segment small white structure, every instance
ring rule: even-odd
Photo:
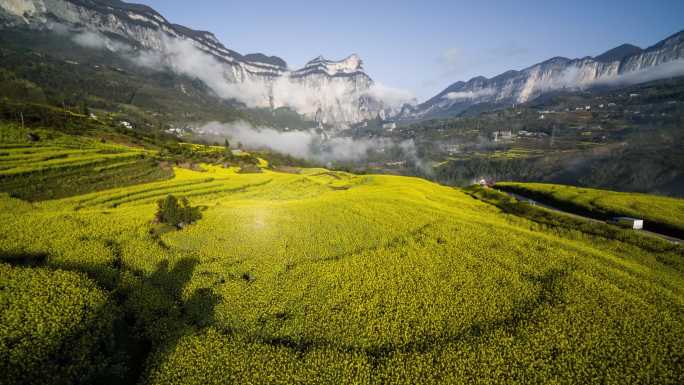
[[[383,129],[385,129],[391,131],[392,131],[397,128],[397,124],[394,122],[387,122],[382,125]]]
[[[406,163],[406,161],[396,161],[394,162],[390,162],[386,163],[387,166],[392,167],[401,167],[405,165]]]
[[[133,129],[133,125],[129,122],[125,121],[122,121],[121,120],[120,125],[128,129]]]
[[[622,227],[638,230],[642,230],[644,227],[644,221],[640,219],[631,218],[627,217],[615,217],[610,220],[609,223]]]
[[[184,135],[186,133],[192,133],[192,129],[188,128],[180,127],[173,127],[175,128],[170,128],[164,131],[175,136],[180,137]]]
[[[513,140],[513,135],[511,130],[503,131],[505,130],[499,130],[501,131],[496,131],[491,134],[491,136],[492,140],[496,142]]]
[[[481,178],[477,184],[484,188],[490,188],[494,186],[494,182],[485,178]]]

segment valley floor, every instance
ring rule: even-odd
[[[91,372],[114,383],[138,381],[147,384],[344,384],[553,383],[684,383],[684,267],[681,248],[656,253],[613,240],[592,237],[579,231],[556,230],[507,214],[460,191],[415,178],[358,175],[307,168],[299,174],[272,172],[239,175],[235,170],[206,165],[206,172],[175,169],[175,178],[32,204],[2,194],[0,201],[0,255],[5,262],[0,275],[0,370],[17,383],[62,383],[86,381],[74,371],[60,372],[64,380],[49,376],[49,362],[64,352],[85,320],[104,319],[115,325],[109,332],[98,331],[92,337],[115,341],[91,349],[110,349],[112,363]],[[66,283],[97,296],[87,305],[34,298],[18,276],[31,272],[64,271]],[[156,200],[170,194],[187,197],[203,209],[203,219],[181,231],[157,232],[152,224]],[[47,274],[45,283],[59,276]]]

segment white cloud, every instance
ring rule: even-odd
[[[98,49],[107,49],[121,54],[137,65],[153,69],[169,69],[176,73],[196,78],[208,85],[219,97],[238,100],[249,107],[289,107],[300,113],[313,118],[321,109],[326,118],[342,118],[334,115],[344,113],[350,115],[359,114],[360,98],[369,96],[380,102],[386,107],[397,108],[415,98],[410,92],[386,86],[378,83],[369,84],[370,88],[365,90],[364,85],[356,84],[350,86],[348,79],[321,76],[318,80],[321,84],[311,84],[310,80],[293,78],[286,75],[273,79],[253,76],[240,68],[221,61],[214,56],[198,47],[193,41],[167,37],[162,39],[162,52],[133,49],[129,46],[116,42],[96,32],[86,31],[75,33],[72,37],[73,41],[84,47]]]
[[[355,139],[348,137],[339,137],[327,138],[311,130],[282,132],[269,127],[254,127],[243,120],[226,124],[215,122],[207,123],[195,128],[195,132],[227,138],[233,143],[239,142],[249,149],[261,149],[266,148],[297,157],[321,162],[338,161],[365,161],[370,150],[378,151],[394,148],[402,149],[405,159],[411,160],[418,165],[423,165],[416,154],[416,147],[412,140],[396,142],[386,138],[362,139]]]
[[[520,102],[525,102],[541,93],[550,91],[563,89],[574,90],[580,90],[598,86],[622,86],[647,82],[671,77],[684,76],[684,59],[678,59],[655,66],[645,68],[641,70],[628,72],[620,74],[605,75],[597,79],[595,77],[595,68],[592,66],[571,66],[563,70],[555,76],[542,78],[540,79],[536,76],[531,77],[521,92],[519,99]]]
[[[84,47],[89,48],[101,49],[106,48],[107,44],[106,40],[98,34],[88,31],[84,31],[86,32],[79,33],[73,36],[72,39],[75,43]]]
[[[70,33],[70,32],[69,28],[65,25],[60,23],[50,22],[47,24],[47,28],[54,33],[58,34],[59,35],[66,35]]]
[[[371,97],[382,102],[386,106],[392,108],[399,108],[406,104],[416,104],[416,98],[414,94],[409,91],[391,87],[389,87],[381,83],[375,82],[369,89],[366,94]]]
[[[311,146],[317,137],[314,133],[307,131],[301,131],[281,132],[269,127],[254,127],[250,124],[244,121],[239,121],[228,124],[224,124],[217,122],[213,122],[203,125],[196,129],[197,132],[228,137],[233,142],[239,142],[248,148],[256,149],[265,148],[269,148],[276,151],[302,158],[312,158],[311,153]]]
[[[600,79],[595,82],[596,85],[626,85],[635,84],[673,77],[684,76],[684,59],[678,59],[654,67],[650,67],[639,71],[630,72],[617,76]]]
[[[50,29],[57,34],[71,34],[71,40],[80,46],[93,49],[105,49],[114,52],[122,53],[130,55],[134,52],[133,48],[129,45],[108,38],[100,33],[87,30],[71,33],[67,27],[61,24],[53,24]]]
[[[445,94],[444,98],[451,100],[460,100],[475,99],[492,95],[496,92],[492,89],[486,89],[481,89],[472,91],[452,92]]]

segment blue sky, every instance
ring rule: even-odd
[[[197,29],[212,31],[228,47],[241,53],[259,52],[283,57],[293,69],[321,54],[330,59],[341,59],[352,53],[358,53],[364,59],[366,71],[373,79],[386,85],[412,91],[421,101],[432,96],[453,82],[481,75],[490,77],[510,69],[519,69],[554,56],[579,57],[599,54],[622,43],[630,43],[646,47],[684,28],[684,0],[589,0],[447,1],[426,0],[420,1],[386,0],[304,1],[288,2],[273,0],[258,1],[184,0],[137,0],[153,7],[171,21]]]

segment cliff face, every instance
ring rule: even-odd
[[[309,118],[329,125],[344,125],[385,115],[385,106],[368,95],[374,81],[363,71],[361,58],[354,54],[341,61],[330,61],[321,57],[314,59],[298,70],[289,69],[286,62],[280,58],[259,53],[243,55],[226,47],[210,32],[193,30],[170,22],[150,7],[113,0],[3,0],[0,4],[0,22],[5,29],[23,25],[38,29],[53,29],[82,37],[88,42],[99,38],[103,47],[130,56],[144,65],[165,67],[201,79],[220,96],[237,99],[250,107],[263,107],[267,108],[290,107]]]
[[[356,55],[352,55],[341,61],[332,61],[319,57],[310,61],[301,69],[289,73],[287,83],[291,83],[304,90],[311,90],[311,94],[307,96],[309,100],[302,102],[300,108],[304,109],[309,108],[306,114],[315,116],[317,121],[330,122],[359,122],[367,119],[371,119],[383,114],[383,106],[372,101],[368,93],[373,84],[372,79],[363,71],[362,60]],[[276,103],[284,103],[288,98],[288,90],[279,87],[274,94]]]
[[[414,118],[437,116],[445,116],[457,114],[475,105],[485,103],[503,105],[527,102],[549,91],[565,89],[583,89],[596,85],[606,84],[635,83],[667,77],[684,75],[684,32],[680,32],[645,50],[627,45],[615,48],[595,58],[589,57],[574,59],[558,57],[539,63],[520,71],[509,71],[492,78],[477,77],[465,82],[457,82],[405,115]]]

